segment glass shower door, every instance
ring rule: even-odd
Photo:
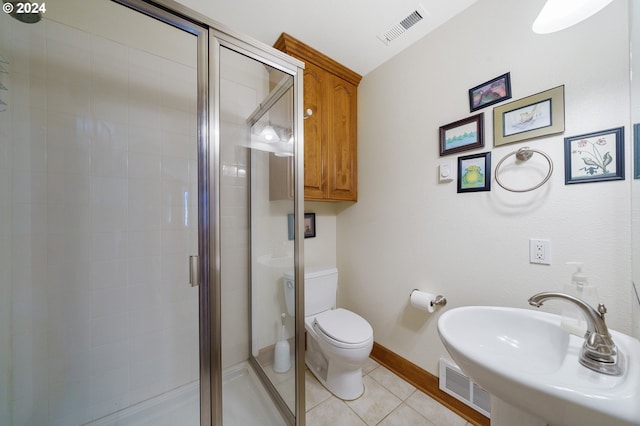
[[[293,274],[295,264],[293,221],[295,209],[293,193],[294,119],[294,77],[250,55],[220,46],[220,203],[222,207],[220,228],[221,262],[222,371],[234,371],[238,365],[247,362],[254,367],[257,375],[275,397],[280,413],[267,409],[267,415],[258,413],[268,405],[258,397],[251,402],[246,401],[237,411],[231,402],[239,396],[233,396],[233,375],[225,374],[222,399],[225,424],[246,424],[275,425],[293,423],[296,410],[296,366],[294,330],[295,308],[285,304],[285,273]],[[290,296],[294,296],[295,284],[290,282]],[[247,416],[259,416],[253,422]],[[283,174],[289,178],[279,179]]]
[[[152,423],[158,425],[199,425],[199,383],[198,288],[188,285],[187,258],[198,252],[197,123],[197,36],[105,0],[69,0],[49,5],[40,22],[27,24],[0,13],[0,252],[0,425],[56,425]]]

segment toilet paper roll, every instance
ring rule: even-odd
[[[435,301],[435,295],[418,290],[413,290],[410,295],[410,304],[414,307],[419,309],[424,310],[430,313],[434,312],[435,308],[434,299]]]

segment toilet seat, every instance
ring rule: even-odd
[[[373,337],[373,331],[371,326],[365,319],[354,313],[345,309],[339,308],[338,309],[330,310],[317,315],[314,319],[313,326],[319,337],[328,343],[341,348],[352,349],[360,348],[370,344]]]

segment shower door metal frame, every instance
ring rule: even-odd
[[[295,373],[296,403],[294,419],[286,418],[297,426],[305,426],[305,391],[304,261],[304,194],[303,112],[303,63],[269,46],[233,31],[223,25],[172,0],[111,0],[197,36],[197,92],[198,184],[199,266],[200,404],[200,426],[221,426],[223,422],[222,411],[221,315],[220,221],[220,125],[219,48],[223,46],[291,75],[294,79],[294,186],[295,238],[294,242],[295,302]]]

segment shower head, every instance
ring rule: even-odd
[[[42,18],[41,10],[35,9],[38,5],[37,3],[26,3],[15,1],[3,0],[3,11],[14,18],[21,22],[31,24],[39,22]],[[44,3],[41,4],[40,8],[44,7]]]

